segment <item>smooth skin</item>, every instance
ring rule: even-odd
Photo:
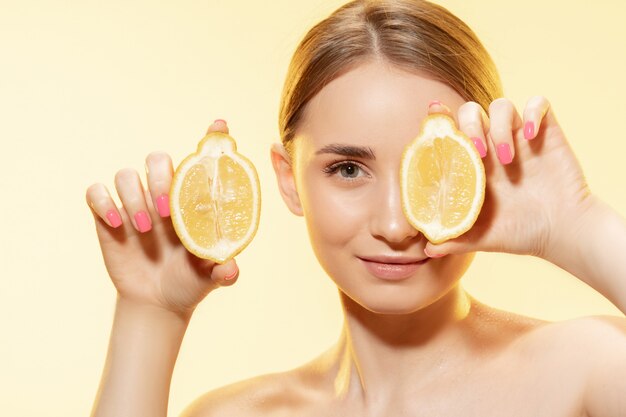
[[[626,221],[592,194],[546,98],[531,97],[521,117],[508,99],[496,99],[485,112],[476,103],[466,102],[449,86],[419,74],[406,72],[379,60],[362,63],[330,83],[308,103],[290,155],[280,144],[272,146],[271,157],[281,195],[294,215],[304,216],[318,260],[338,288],[346,321],[337,343],[317,358],[293,370],[260,376],[206,393],[189,406],[182,416],[503,416],[571,416],[618,417],[626,408],[626,319],[619,317],[589,317],[553,323],[513,314],[483,305],[464,291],[458,283],[478,250],[534,255],[560,266],[604,295],[626,313]],[[103,185],[95,184],[87,190],[107,268],[119,294],[107,361],[92,416],[165,416],[172,369],[188,323],[197,304],[213,289],[236,282],[224,277],[237,272],[235,262],[217,266],[189,255],[175,238],[169,219],[160,217],[154,208],[158,197],[168,190],[172,171],[169,156],[159,153],[147,158],[149,193],[144,192],[137,174],[124,169],[116,177],[123,225],[113,229],[105,214],[116,207]],[[403,148],[417,135],[421,120],[429,113],[447,113],[456,119],[460,129],[484,145],[488,192],[477,224],[463,236],[435,247],[407,222],[401,211],[398,171]],[[411,277],[399,282],[386,282],[368,273],[360,258],[402,256],[413,261],[428,259]],[[142,234],[131,220],[142,207],[149,212],[153,227]],[[511,152],[498,158],[499,145],[507,143]],[[210,129],[226,131],[226,125],[219,121]]]

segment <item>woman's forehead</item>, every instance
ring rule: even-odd
[[[320,149],[335,145],[352,145],[379,149],[396,144],[401,146],[417,135],[421,120],[427,115],[429,102],[435,99],[445,103],[454,110],[465,101],[452,88],[441,82],[399,69],[382,62],[373,62],[361,65],[333,80],[308,102],[296,136],[304,147],[309,151],[316,152]]]

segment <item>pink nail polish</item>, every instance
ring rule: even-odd
[[[214,124],[220,123],[220,122],[224,124],[228,124],[227,123],[225,120],[221,119],[216,119],[214,122]]]
[[[236,277],[238,273],[238,269],[234,269],[236,270],[230,274],[227,275],[223,278],[226,280],[231,280],[235,278],[235,275]]]
[[[506,165],[512,162],[513,156],[512,158],[512,154],[509,143],[502,143],[497,146],[497,154],[498,158],[503,165]]]
[[[530,121],[529,121],[525,123],[524,131],[524,135],[525,139],[529,140],[533,139],[535,131],[535,129],[534,122]]]
[[[146,212],[144,211],[138,211],[134,216],[135,221],[139,232],[144,233],[150,230],[151,230],[151,222],[150,218]]]
[[[158,212],[161,217],[166,217],[170,216],[169,197],[167,194],[163,194],[156,199],[157,209]]]
[[[481,157],[482,158],[484,158],[486,155],[486,150],[481,140],[481,139],[473,137],[471,139],[473,142],[475,146]]]
[[[106,217],[108,220],[111,227],[115,228],[119,227],[122,223],[121,217],[120,216],[116,210],[112,209],[106,213]]]
[[[430,101],[429,106],[429,108],[436,105],[441,105],[441,102],[437,100],[432,100],[434,101]]]

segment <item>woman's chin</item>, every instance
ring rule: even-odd
[[[367,308],[370,312],[381,315],[395,315],[399,316],[404,315],[408,315],[414,313],[420,309],[420,307],[410,308],[399,308],[396,306],[377,306],[373,307],[369,306],[364,306],[364,308]]]
[[[342,292],[342,297],[344,305],[349,309],[354,309],[354,308],[366,310],[372,313],[383,315],[405,315],[414,313],[432,304],[438,297],[423,297],[405,290],[394,294],[384,294],[380,292],[376,293],[359,294],[352,297]]]

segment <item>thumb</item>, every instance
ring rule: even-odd
[[[212,270],[211,275],[211,280],[220,286],[230,286],[234,284],[237,280],[239,273],[239,269],[236,263],[235,259],[231,259],[222,264],[215,264]]]
[[[430,242],[427,243],[424,249],[424,253],[431,258],[437,258],[451,254],[456,254],[470,252],[472,251],[471,246],[467,240],[462,238],[456,238],[444,242],[439,244],[435,244]]]

